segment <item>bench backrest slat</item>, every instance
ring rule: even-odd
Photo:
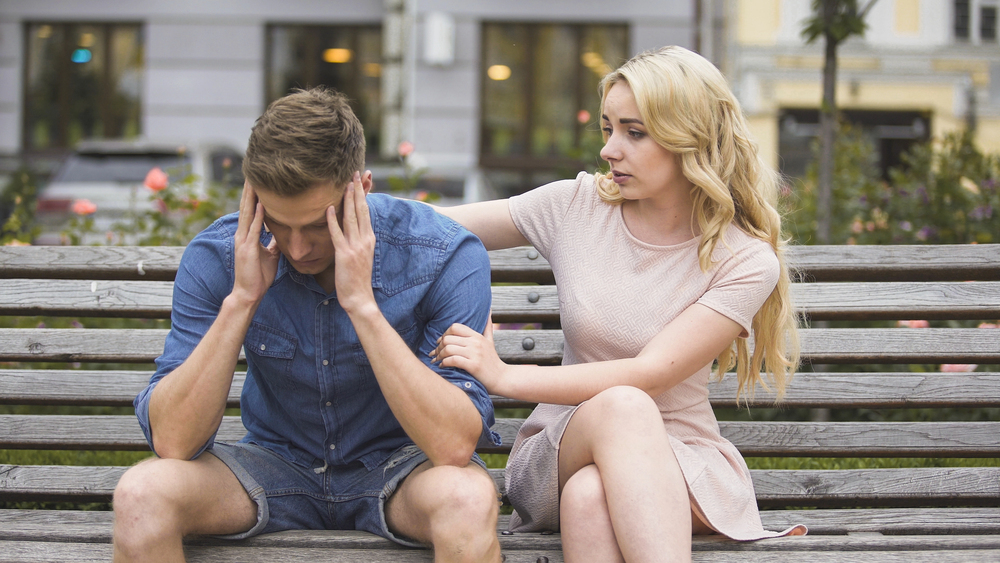
[[[725,422],[720,422],[721,433],[736,446],[744,456],[881,457],[1000,457],[1000,443],[995,439],[1000,433],[1000,422],[913,422],[909,423],[833,422]],[[139,450],[147,450],[147,444],[133,417],[121,415],[0,415],[0,449]],[[492,428],[502,436],[504,446],[480,448],[480,453],[508,453],[523,420],[502,417]],[[239,417],[225,417],[218,433],[218,439],[237,441],[246,433]]]
[[[877,506],[995,506],[995,499],[1000,497],[1000,468],[986,467],[956,467],[950,468],[863,469],[830,471],[824,470],[750,470],[759,504],[763,507],[796,506],[836,507]],[[8,500],[66,500],[78,502],[108,502],[115,485],[126,467],[60,466],[20,466],[0,465],[0,491]],[[501,491],[506,491],[503,470],[491,469],[490,473]]]
[[[863,408],[1000,407],[1000,373],[979,372],[963,373],[896,373],[892,372],[834,373],[803,372],[796,375],[781,404],[782,408]],[[0,404],[23,405],[34,404],[92,406],[131,406],[134,398],[148,383],[152,371],[56,370],[11,369],[0,371]],[[722,381],[709,383],[710,401],[714,407],[733,407],[736,399],[736,378],[730,373]],[[228,405],[233,408],[238,407],[245,376],[244,372],[236,372],[230,391]],[[759,388],[750,401],[751,406],[763,407],[772,406],[774,395]],[[534,404],[492,396],[496,408],[530,408]]]
[[[801,283],[792,285],[793,301],[797,309],[813,320],[992,319],[1000,318],[1000,282],[848,282],[844,283]],[[173,282],[94,280],[54,280],[0,279],[0,315],[32,316],[36,315],[141,318],[168,318],[170,314]],[[559,302],[555,286],[523,285],[493,286],[493,322],[532,322],[555,323],[559,321]]]
[[[996,331],[989,329],[917,329],[892,328],[888,329],[807,329],[800,331],[803,360],[815,363],[1000,363],[1000,348]],[[152,362],[161,352],[167,331],[163,329],[0,329],[0,361],[97,362],[144,363]],[[513,363],[558,364],[562,358],[564,341],[561,330],[500,330],[493,333],[500,358]]]
[[[792,246],[787,251],[789,263],[802,274],[814,281],[933,281],[1000,280],[1000,266],[996,258],[998,244],[988,245],[907,245],[863,246],[838,245]],[[0,247],[0,278],[119,279],[172,280],[184,248],[178,247],[53,246],[49,247]],[[529,246],[489,252],[495,282],[553,282],[548,262]]]

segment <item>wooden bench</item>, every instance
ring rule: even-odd
[[[935,328],[897,328],[892,321],[911,318],[938,321],[994,321],[1000,318],[1000,245],[961,246],[801,247],[790,250],[790,261],[800,269],[803,282],[793,285],[798,308],[812,321],[827,321],[831,327],[802,330],[803,359],[814,365],[858,364],[853,372],[812,371],[808,363],[792,382],[784,406],[791,421],[759,421],[772,399],[759,391],[750,411],[734,409],[735,386],[731,377],[711,387],[711,400],[722,418],[753,420],[721,422],[722,431],[754,465],[754,458],[1000,458],[1000,372],[905,371],[911,364],[1000,364],[1000,330],[973,328],[976,323],[934,322]],[[988,466],[852,469],[755,469],[753,476],[765,526],[777,530],[799,522],[811,528],[809,536],[740,543],[716,537],[694,538],[694,561],[881,562],[1000,561],[1000,466]],[[20,414],[26,405],[128,407],[151,373],[151,362],[162,350],[165,328],[2,328],[0,336],[0,412],[0,450],[147,450],[136,420],[130,414]],[[183,248],[159,247],[0,247],[0,314],[5,321],[33,315],[91,318],[159,319],[169,317],[172,281]],[[2,464],[0,472],[0,538],[0,561],[110,561],[112,513],[105,511],[25,509],[12,507],[18,501],[78,503],[107,502],[124,467]],[[556,363],[561,360],[562,336],[558,326],[558,303],[548,264],[531,248],[492,252],[495,321],[505,323],[539,323],[546,329],[499,330],[496,343],[502,357],[509,362]],[[366,532],[301,532],[276,533],[237,543],[195,538],[186,542],[190,561],[431,561],[430,551],[401,548]],[[504,534],[500,538],[508,562],[562,561],[559,534]],[[921,422],[844,421],[816,422],[809,409],[869,409],[882,414],[900,409],[921,409]],[[521,421],[499,413],[497,425],[506,446],[483,453],[506,453]],[[238,440],[243,432],[239,417],[229,416],[222,423],[220,438]],[[972,409],[986,409],[987,420],[952,421]],[[229,406],[238,407],[242,376],[237,375]],[[496,396],[499,409],[531,407]],[[873,321],[867,328],[841,327],[839,321]],[[503,487],[502,469],[492,474]]]

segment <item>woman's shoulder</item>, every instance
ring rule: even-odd
[[[753,236],[744,231],[737,224],[730,224],[726,230],[721,243],[717,245],[713,254],[713,260],[722,263],[732,261],[740,263],[749,262],[761,263],[776,269],[779,267],[778,260],[775,250],[769,242]]]

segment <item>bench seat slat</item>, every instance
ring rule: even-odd
[[[802,372],[794,377],[781,404],[785,408],[803,407],[896,408],[941,407],[1000,407],[1000,372],[946,373],[880,373],[874,372],[852,373],[818,373]],[[0,404],[86,405],[91,406],[131,406],[134,398],[148,383],[152,371],[48,370],[13,369],[0,371]],[[736,379],[730,374],[721,381],[709,383],[710,400],[715,407],[735,407]],[[228,406],[238,407],[245,374],[237,371],[230,391]],[[493,396],[496,408],[521,408],[534,406],[530,403]],[[773,406],[773,395],[759,388],[750,404],[757,406]]]
[[[855,538],[828,541],[829,547],[821,551],[811,549],[816,542],[806,536],[796,547],[789,545],[784,549],[726,551],[697,549],[692,552],[692,563],[771,563],[777,557],[784,563],[916,563],[995,563],[1000,551],[991,548],[975,549],[949,538],[944,538],[933,546],[894,540],[886,542],[899,545],[892,550],[883,547],[870,550]],[[372,563],[430,563],[434,558],[429,550],[404,550],[397,547],[388,547],[375,550],[284,547],[245,547],[231,544],[218,546],[186,545],[185,556],[192,563],[298,563],[302,561],[327,561],[331,563],[355,563],[361,561]],[[5,561],[13,563],[104,563],[112,558],[111,544],[91,544],[44,542],[0,542],[0,551],[6,554]],[[521,550],[506,548],[504,552],[508,563],[535,563],[542,560],[552,563],[563,563],[562,551],[558,548]],[[756,543],[776,546],[787,540],[774,539]],[[694,545],[699,546],[706,540],[695,540]],[[983,543],[990,545],[989,538],[984,538]]]
[[[949,535],[1000,534],[1000,507],[970,507],[970,508],[870,509],[769,510],[761,511],[761,519],[765,529],[780,530],[799,524],[807,525],[810,536],[865,532],[898,535]],[[113,515],[108,511],[56,510],[29,510],[9,509],[0,511],[0,540],[19,540],[24,541],[43,538],[47,541],[74,542],[111,542]],[[297,536],[305,534],[323,536],[327,541],[357,532],[297,532],[268,535],[271,545],[292,544]],[[497,530],[507,530],[509,516],[501,515]],[[501,536],[502,541],[512,536]],[[529,537],[519,533],[516,537]]]
[[[847,457],[1000,457],[1000,422],[720,422],[721,434],[735,444],[744,456],[824,456]],[[19,449],[123,450],[147,450],[147,445],[133,416],[91,415],[0,415],[0,448]],[[508,453],[523,419],[500,418],[492,428],[502,436],[504,446],[479,449],[480,453]],[[236,441],[246,434],[239,417],[224,417],[218,435],[219,440]]]
[[[806,329],[801,331],[803,360],[820,363],[1000,363],[1000,333],[991,329],[921,329],[892,328],[888,329]],[[0,329],[0,361],[98,362],[148,363],[161,354],[167,331],[163,329],[134,330],[120,329]],[[495,342],[500,357],[506,361],[521,363],[556,364],[561,361],[564,342],[561,330],[502,330],[495,333]]]
[[[759,505],[763,507],[808,506],[839,508],[862,506],[881,507],[926,506],[996,506],[996,500],[1000,495],[1000,467],[955,467],[948,468],[867,469],[849,470],[750,470]],[[126,467],[65,466],[26,466],[0,465],[0,499],[11,501],[28,500],[43,500],[85,502],[105,502],[109,500],[116,484]],[[503,469],[490,469],[490,473],[501,491],[505,491]]]
[[[692,554],[692,563],[771,563],[777,557],[784,563],[917,563],[995,563],[1000,551],[991,548],[975,549],[946,537],[932,546],[921,545],[917,542],[891,541],[886,543],[898,544],[894,551],[883,547],[869,551],[866,545],[854,538],[828,541],[829,547],[821,551],[811,549],[816,542],[807,536],[797,546],[787,545],[785,549],[747,550],[734,551],[695,549]],[[298,563],[302,561],[327,561],[331,563],[355,563],[361,561],[372,563],[430,563],[434,558],[429,550],[404,550],[397,547],[387,547],[375,550],[286,547],[245,547],[231,544],[218,546],[185,545],[185,557],[192,563]],[[96,544],[41,542],[0,542],[0,549],[9,563],[104,563],[112,558],[111,544]],[[552,563],[563,563],[562,552],[559,548],[515,550],[506,548],[504,552],[508,563],[535,563],[542,560]],[[787,540],[775,539],[755,543],[776,546]],[[695,540],[694,545],[699,547],[706,540]],[[984,538],[983,543],[989,544],[989,538]]]

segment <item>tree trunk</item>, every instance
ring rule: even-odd
[[[839,41],[828,31],[824,34],[825,40],[825,60],[823,74],[823,95],[820,113],[820,158],[818,179],[816,244],[829,244],[831,228],[833,176],[834,166],[834,149],[836,118],[837,49]],[[824,0],[823,17],[828,27],[832,24],[836,8],[836,1]]]

